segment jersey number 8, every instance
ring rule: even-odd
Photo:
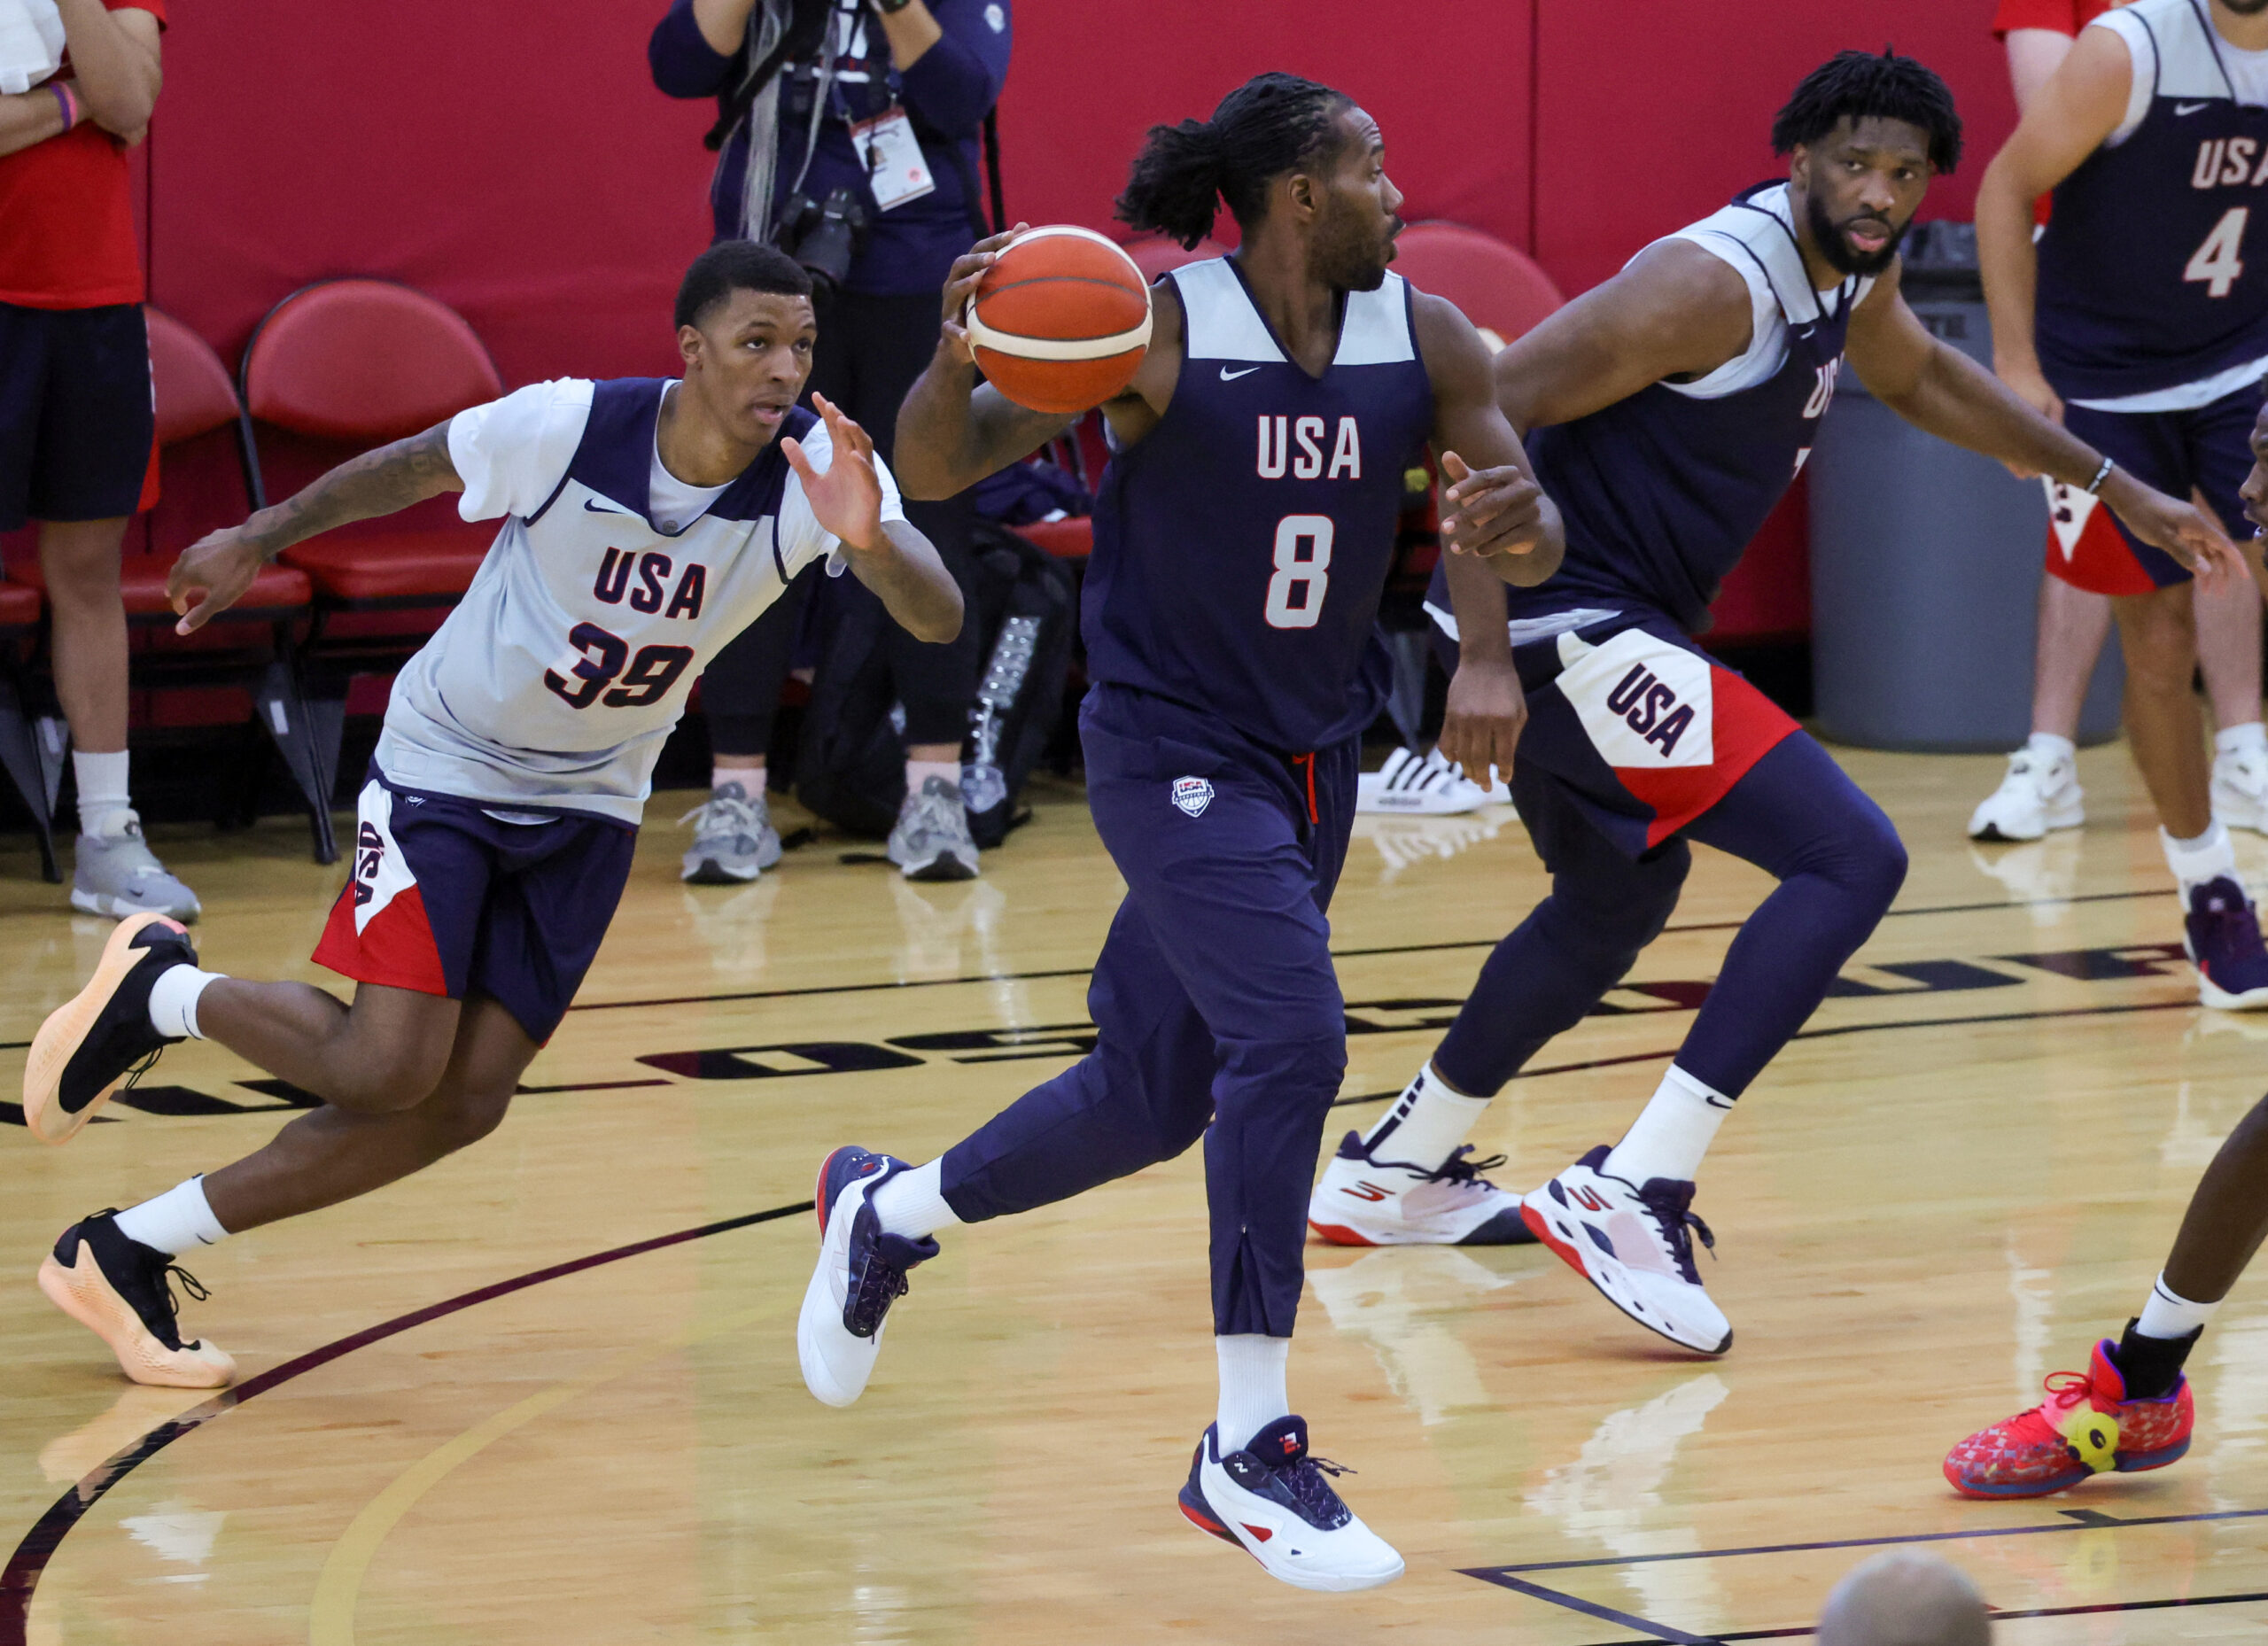
[[[681,675],[695,654],[691,647],[651,645],[641,648],[633,659],[626,641],[593,623],[579,623],[567,637],[577,656],[560,659],[571,672],[563,675],[558,666],[546,672],[543,683],[573,710],[586,709],[604,693],[604,703],[616,707],[644,707],[659,700]]]
[[[1335,528],[1331,517],[1318,515],[1291,515],[1280,520],[1275,533],[1273,558],[1274,571],[1266,591],[1265,617],[1269,625],[1280,629],[1309,629],[1318,624],[1327,589]]]

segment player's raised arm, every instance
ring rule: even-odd
[[[1568,423],[1627,399],[1658,381],[1701,377],[1740,354],[1751,340],[1754,314],[1746,282],[1725,260],[1687,241],[1666,240],[1649,247],[1615,276],[1564,306],[1497,355],[1493,366],[1497,401],[1513,429],[1522,436],[1540,426]]]
[[[1017,405],[979,379],[963,317],[971,297],[1003,248],[1027,228],[1020,223],[1013,231],[981,241],[953,265],[943,291],[944,319],[939,345],[931,362],[910,389],[900,408],[891,465],[905,495],[918,500],[951,497],[1036,451],[1075,424],[1079,415],[1037,412]],[[1138,407],[1146,390],[1159,379],[1153,362],[1179,361],[1180,314],[1168,284],[1153,292],[1155,320],[1150,350],[1132,385],[1119,398]],[[1171,369],[1162,378],[1164,393],[1170,395]]]
[[[169,571],[168,597],[180,617],[176,633],[189,634],[243,596],[263,563],[272,563],[285,548],[345,524],[391,514],[442,493],[464,490],[447,444],[452,420],[341,463],[290,498],[256,512],[240,525],[211,533],[185,550]]]
[[[840,541],[853,574],[880,597],[891,617],[918,639],[933,643],[950,642],[959,633],[964,609],[960,589],[925,535],[905,521],[882,518],[882,491],[870,436],[823,396],[813,394],[813,404],[821,415],[832,445],[831,467],[818,473],[797,439],[784,439],[781,448],[796,475],[817,522]]]
[[[2215,524],[2189,502],[2168,496],[2140,481],[2021,398],[2014,388],[1926,330],[1899,294],[1899,267],[1893,265],[1854,311],[1848,333],[1847,357],[1870,392],[1914,425],[1952,443],[2001,461],[2021,475],[2042,474],[2098,495],[2137,536],[2171,555],[2202,580],[2248,574],[2245,562]]]

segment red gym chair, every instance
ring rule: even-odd
[[[180,543],[163,552],[152,545],[146,518],[129,529],[120,582],[129,633],[131,684],[137,692],[228,686],[249,691],[256,720],[283,754],[309,811],[317,861],[335,861],[328,784],[318,780],[315,740],[299,678],[292,633],[312,615],[312,588],[305,574],[281,565],[263,568],[242,600],[191,637],[176,636],[167,578]],[[238,424],[242,411],[225,367],[205,340],[163,312],[145,310],[151,353],[158,452]],[[43,873],[50,881],[60,880],[50,836],[66,734],[59,718],[41,718],[19,731],[22,697],[0,706],[0,757],[33,811],[42,840]],[[23,656],[22,625],[8,621],[5,604],[43,603],[44,580],[35,554],[14,567],[21,580],[0,598],[0,643]],[[32,764],[18,770],[27,734]],[[229,517],[241,518],[243,504],[231,499]]]
[[[1410,226],[1398,237],[1394,268],[1420,290],[1445,298],[1462,310],[1475,325],[1495,334],[1499,347],[1515,340],[1565,302],[1550,277],[1527,256],[1483,231],[1446,221],[1427,221]]]
[[[353,453],[414,434],[504,392],[493,360],[468,323],[447,305],[412,288],[376,279],[349,278],[315,283],[285,298],[264,318],[246,346],[241,367],[243,448],[258,501],[268,502],[268,472],[291,463],[295,485]],[[392,517],[349,525],[293,547],[282,558],[313,584],[315,617],[300,653],[323,780],[335,780],[348,687],[357,675],[393,673],[415,653],[467,590],[494,535],[494,526],[459,521],[453,497],[437,498]],[[263,462],[257,428],[278,431],[297,439]]]

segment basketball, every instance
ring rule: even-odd
[[[1005,397],[1033,411],[1068,414],[1084,411],[1115,395],[1130,379],[1146,353],[1152,324],[1148,289],[1138,268],[1128,255],[1104,235],[1059,224],[1031,229],[1010,243],[986,273],[967,310],[967,323],[977,365]]]

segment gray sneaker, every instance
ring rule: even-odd
[[[782,857],[781,839],[769,820],[767,797],[760,791],[752,800],[740,783],[731,782],[711,790],[707,800],[678,820],[695,825],[695,841],[682,858],[681,879],[687,882],[703,884],[736,884],[756,881],[763,870],[775,866]]]
[[[136,812],[121,809],[105,819],[101,835],[81,835],[77,837],[74,877],[70,897],[71,907],[82,912],[121,920],[138,913],[154,912],[184,923],[195,922],[200,912],[199,901],[188,887],[167,871],[147,846]]]
[[[931,776],[919,793],[908,795],[885,850],[889,859],[900,866],[904,878],[910,881],[958,881],[975,878],[978,873],[978,850],[969,832],[964,800],[958,784]]]

